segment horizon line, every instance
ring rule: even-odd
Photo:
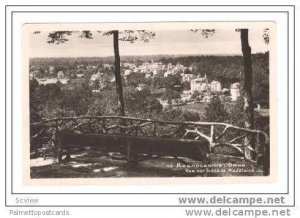
[[[144,57],[151,56],[243,56],[242,54],[238,53],[227,53],[222,54],[158,54],[140,55],[120,55],[120,57],[131,57],[140,56]],[[29,59],[40,58],[111,58],[115,56],[113,55],[109,55],[111,56],[41,56],[29,57]],[[259,52],[253,53],[250,55],[257,54],[263,54],[268,52],[270,51]]]

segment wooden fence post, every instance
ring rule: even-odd
[[[131,151],[132,147],[131,149],[131,143],[127,141],[127,158],[128,170],[130,170],[132,166],[132,149]]]
[[[157,123],[155,122],[153,122],[153,136],[154,136],[158,135],[156,134],[157,128]]]
[[[57,150],[57,154],[58,162],[61,162],[62,160],[62,148],[61,139],[61,135],[58,125],[58,120],[56,120],[55,129],[55,147]]]
[[[211,125],[210,136],[210,140],[209,144],[210,142],[209,149],[209,153],[211,153],[211,152],[214,147],[214,141],[215,143],[214,136],[214,125]]]

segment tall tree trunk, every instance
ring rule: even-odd
[[[116,90],[118,98],[118,105],[119,115],[121,116],[125,116],[125,108],[123,94],[123,90],[121,74],[120,65],[119,45],[119,31],[117,30],[113,31],[112,30],[113,36],[114,53],[115,59],[115,76]]]
[[[240,31],[242,51],[243,55],[244,69],[244,75],[243,88],[242,95],[244,102],[244,124],[245,128],[252,129],[254,128],[254,110],[253,106],[252,85],[252,68],[251,51],[251,47],[249,46],[248,35],[248,29],[241,29]],[[255,149],[254,138],[249,136],[245,138],[245,145],[249,145],[254,149]],[[253,153],[249,149],[245,149],[245,157],[248,159],[253,159]]]

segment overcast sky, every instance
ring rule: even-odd
[[[167,54],[174,55],[181,54],[185,55],[190,54],[198,55],[209,54],[241,54],[241,49],[240,34],[233,29],[216,29],[216,34],[208,39],[204,38],[200,33],[195,33],[189,30],[181,30],[153,31],[157,34],[149,43],[139,42],[132,43],[120,41],[120,55],[150,55]],[[57,45],[47,43],[47,36],[49,32],[44,31],[39,34],[34,34],[30,33],[29,42],[29,57],[78,57],[113,56],[113,47],[112,36],[104,36],[94,31],[93,39],[86,39],[78,38],[79,34],[76,33],[68,37],[70,41]],[[249,29],[249,42],[253,53],[269,51],[269,46],[264,43],[262,35],[263,35],[263,28],[258,28],[254,29]]]

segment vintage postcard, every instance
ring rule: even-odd
[[[121,178],[154,180],[159,177],[171,182],[181,181],[199,181],[209,179],[216,182],[221,182],[225,179],[244,181],[254,177],[256,182],[269,182],[276,177],[277,144],[271,136],[276,134],[276,71],[274,64],[276,41],[276,23],[268,22],[157,22],[153,23],[95,23],[23,24],[23,60],[24,112],[23,116],[24,158],[25,179],[27,184],[39,184],[39,181],[60,181],[67,185],[69,181],[78,181],[81,185],[88,181],[117,181]]]

